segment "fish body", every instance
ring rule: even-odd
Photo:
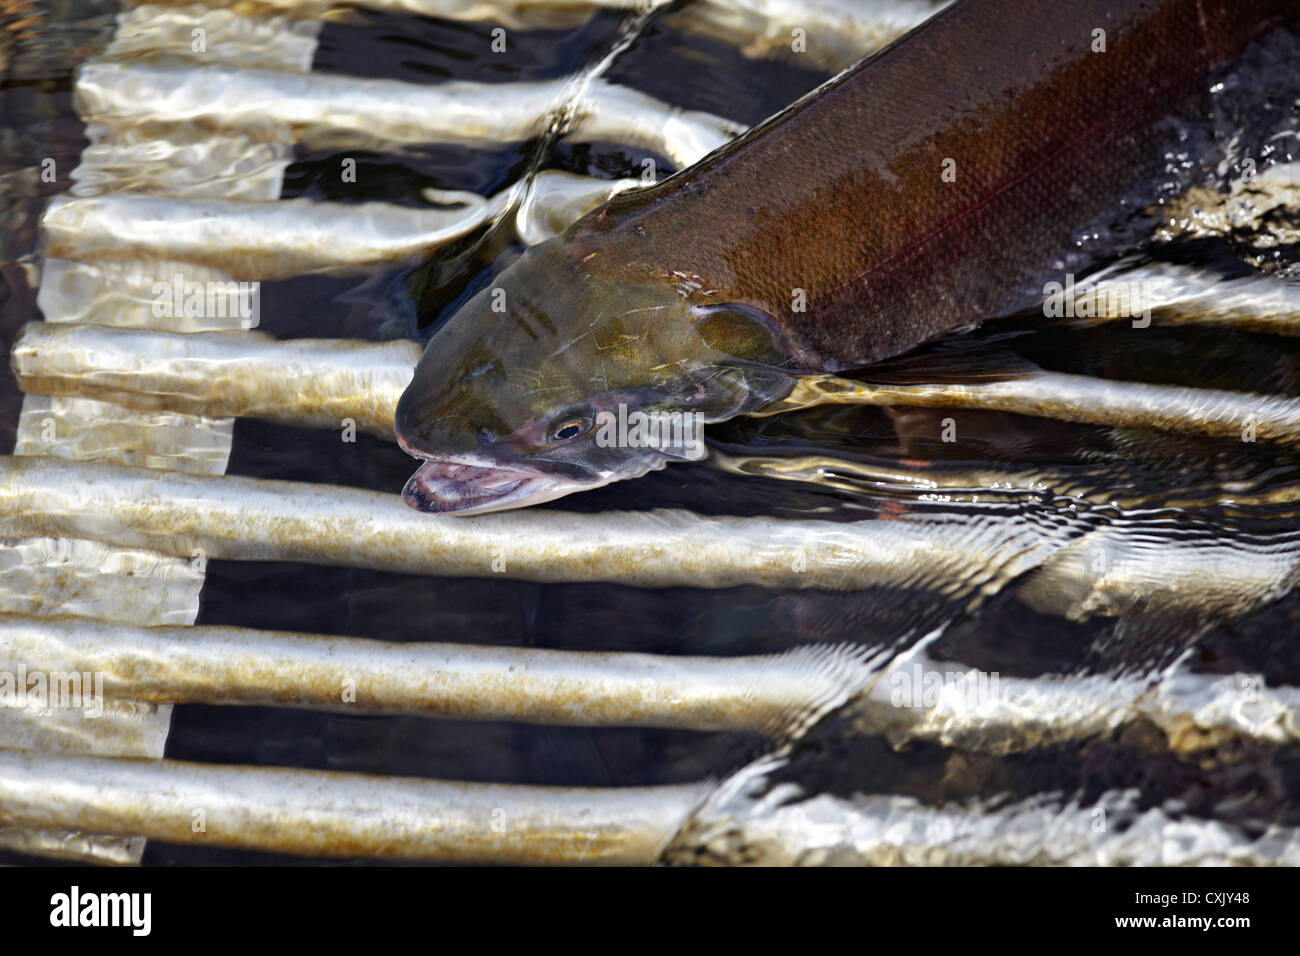
[[[1142,225],[1133,198],[1170,176],[1169,148],[1183,134],[1178,119],[1205,113],[1210,75],[1279,25],[1297,22],[1298,0],[1078,0],[1064,4],[1003,0],[963,0],[695,165],[653,186],[619,194],[558,236],[529,250],[433,336],[397,411],[396,431],[403,448],[426,461],[404,490],[409,503],[424,510],[467,514],[529,504],[660,468],[675,458],[700,456],[698,447],[601,442],[602,424],[630,409],[652,419],[677,414],[712,422],[761,409],[788,394],[799,375],[861,367],[907,351],[937,335],[1040,302],[1044,282],[1083,268],[1098,255],[1087,236],[1115,237]]]

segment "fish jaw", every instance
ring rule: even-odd
[[[606,483],[599,480],[589,482],[546,473],[534,468],[490,466],[428,458],[416,471],[403,488],[403,500],[412,507],[423,512],[464,516],[524,507],[552,500]]]

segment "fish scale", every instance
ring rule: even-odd
[[[1209,73],[1283,18],[1295,21],[1295,4],[1270,0],[1244,4],[1084,2],[1041,7],[1016,0],[958,4],[691,168],[648,189],[622,194],[572,229],[569,237],[595,277],[650,283],[682,273],[698,278],[700,300],[751,302],[809,341],[832,369],[863,365],[902,352],[948,328],[1025,307],[1045,277],[1063,273],[1061,258],[1077,230],[1106,214],[1140,181],[1163,170],[1166,117],[1204,113]],[[1106,52],[1092,52],[1094,29],[1106,31]],[[792,310],[794,289],[807,292],[807,311]],[[940,174],[946,159],[955,162],[956,181],[946,183]]]

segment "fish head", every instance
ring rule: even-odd
[[[664,277],[596,271],[581,247],[557,237],[530,249],[465,304],[430,339],[396,411],[395,430],[401,448],[424,461],[403,489],[406,502],[421,511],[468,515],[527,506],[657,470],[674,460],[697,460],[707,456],[701,425],[748,411],[785,394],[794,381],[764,360],[762,316],[693,300]]]

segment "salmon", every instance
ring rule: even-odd
[[[1137,242],[1150,227],[1142,198],[1188,174],[1170,159],[1191,122],[1208,110],[1213,75],[1279,27],[1294,28],[1300,13],[1298,0],[1075,0],[1062,4],[1008,0],[963,0],[689,168],[647,188],[621,193],[555,238],[530,249],[433,335],[396,412],[396,433],[403,448],[424,462],[403,490],[408,503],[422,510],[462,515],[525,506],[705,455],[700,426],[762,409],[787,395],[801,376],[860,368],[907,351],[948,331],[1041,303],[1044,285]]]

